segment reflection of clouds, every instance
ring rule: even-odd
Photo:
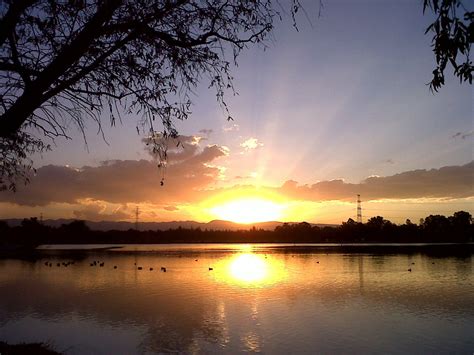
[[[230,342],[231,338],[226,315],[225,304],[221,299],[215,307],[206,311],[203,317],[203,322],[205,325],[199,329],[195,336],[194,343],[195,341],[195,347],[201,351],[199,352],[212,352],[213,349],[219,348],[223,349],[227,347]]]
[[[88,262],[65,268],[44,268],[41,263],[34,263],[39,267],[31,273],[29,278],[25,278],[24,264],[18,265],[16,276],[10,273],[10,278],[5,277],[0,284],[0,315],[5,324],[32,314],[41,319],[54,322],[70,322],[74,315],[79,323],[83,321],[87,324],[91,319],[105,328],[116,328],[127,325],[133,328],[144,327],[140,348],[147,351],[156,352],[182,351],[187,349],[198,334],[203,334],[204,339],[214,339],[218,341],[222,338],[220,326],[205,322],[205,315],[213,312],[216,307],[215,298],[211,295],[212,290],[204,288],[196,292],[196,282],[191,278],[177,280],[167,276],[173,273],[136,272],[133,268],[133,257],[106,258],[106,267],[101,269],[90,267]],[[157,264],[153,257],[141,258],[143,265]],[[113,263],[119,266],[118,270],[109,269]]]
[[[472,321],[472,259],[441,258],[433,259],[419,254],[388,256],[296,253],[288,254],[273,251],[265,260],[265,254],[254,254],[250,245],[236,253],[213,252],[209,254],[201,253],[195,262],[196,254],[188,254],[163,256],[159,254],[91,254],[88,260],[66,268],[45,268],[42,262],[0,261],[0,325],[2,333],[13,323],[31,326],[29,318],[33,315],[41,328],[41,334],[50,332],[52,339],[71,336],[70,341],[78,342],[78,332],[58,332],[59,324],[68,329],[79,329],[80,335],[101,328],[109,335],[102,337],[95,335],[93,340],[102,339],[105,343],[127,328],[131,329],[128,341],[140,352],[239,352],[271,352],[273,344],[278,343],[283,347],[289,344],[312,344],[318,336],[326,344],[338,344],[340,334],[336,330],[357,331],[361,340],[378,330],[374,324],[383,325],[390,321],[391,317],[412,319],[451,319],[459,323]],[[89,259],[106,260],[105,268],[89,267]],[[168,267],[167,273],[145,271],[148,266],[155,266],[157,270],[161,264]],[[352,321],[359,320],[371,325],[366,329],[353,329]],[[259,267],[266,267],[264,272],[255,272],[256,277],[248,275]],[[136,260],[145,270],[137,272],[133,264]],[[407,273],[406,269],[413,261],[413,273]],[[238,269],[236,277],[232,272],[232,265]],[[81,335],[84,342],[90,341],[86,335]],[[115,264],[119,265],[117,271],[110,268]],[[208,265],[213,265],[214,271],[208,271]],[[433,336],[435,329],[425,337]]]

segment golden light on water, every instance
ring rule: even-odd
[[[251,253],[242,253],[220,261],[215,265],[214,272],[215,280],[246,287],[263,287],[272,285],[282,281],[288,276],[281,260],[277,260],[269,256]]]
[[[268,271],[269,265],[262,258],[257,255],[253,254],[241,254],[231,262],[230,267],[230,274],[234,279],[245,282],[259,282],[265,279],[268,274],[269,270]]]

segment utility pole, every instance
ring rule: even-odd
[[[358,223],[362,223],[362,209],[361,205],[360,194],[357,194],[357,221]]]
[[[139,208],[140,207],[136,206],[135,217],[135,228],[138,232],[139,216]]]

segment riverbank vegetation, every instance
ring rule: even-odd
[[[466,243],[474,241],[474,228],[473,219],[470,213],[463,211],[458,211],[451,216],[433,215],[428,216],[416,224],[408,220],[403,224],[397,225],[379,216],[371,218],[365,223],[358,223],[351,219],[335,227],[319,227],[305,222],[297,223],[285,223],[274,230],[265,230],[243,225],[241,231],[176,228],[164,231],[158,230],[139,231],[132,229],[125,231],[112,230],[108,231],[101,231],[91,230],[84,221],[79,220],[64,224],[57,228],[46,226],[35,218],[24,219],[20,226],[10,227],[5,221],[0,221],[0,245],[33,246],[43,244],[74,244],[161,243],[301,243]]]

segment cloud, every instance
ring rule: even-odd
[[[225,126],[221,129],[225,132],[235,131],[239,131],[240,127],[238,124],[233,124]]]
[[[384,161],[386,162],[384,163],[389,164],[394,164],[395,163],[393,159],[388,159]]]
[[[287,181],[277,190],[282,194],[295,199],[318,201],[329,200],[353,200],[357,194],[361,194],[364,200],[420,198],[446,198],[450,199],[474,197],[474,161],[462,166],[448,166],[438,169],[409,171],[387,177],[372,176],[357,184],[347,183],[340,179],[320,182],[310,185],[300,185],[295,181]]]
[[[159,169],[155,160],[119,160],[107,161],[96,167],[87,166],[77,169],[71,167],[50,165],[39,168],[31,183],[15,193],[4,191],[0,193],[0,202],[28,210],[37,206],[57,205],[70,206],[69,211],[77,218],[91,220],[132,220],[135,206],[138,203],[149,218],[163,218],[163,212],[184,214],[188,205],[198,207],[198,203],[223,193],[232,192],[239,196],[239,191],[265,191],[279,194],[283,199],[314,202],[334,200],[343,201],[353,201],[357,194],[361,194],[363,200],[429,198],[453,199],[474,197],[474,161],[461,166],[448,166],[437,169],[426,170],[422,169],[403,172],[390,176],[371,176],[358,183],[350,183],[340,179],[324,181],[303,185],[294,180],[289,180],[279,186],[255,186],[251,184],[227,186],[218,185],[223,173],[215,161],[228,153],[223,147],[216,145],[203,146],[188,136],[184,141],[181,154],[177,148],[166,169]],[[235,180],[244,181],[250,176],[239,176]],[[163,175],[165,179],[164,186],[159,185]]]
[[[460,138],[465,139],[469,137],[474,135],[474,130],[470,130],[472,131],[462,132],[458,132],[451,137],[454,138],[454,139],[460,137]]]
[[[154,137],[148,137],[141,140],[145,145],[145,149],[154,160],[160,160],[160,158],[165,157],[167,164],[173,164],[187,159],[196,154],[200,147],[199,145],[203,138],[198,136],[179,136],[175,138],[166,137],[166,138],[158,135]],[[166,152],[166,157],[163,153]]]
[[[245,151],[256,149],[263,146],[264,144],[260,142],[259,142],[257,138],[249,138],[240,144],[241,147],[245,149]]]
[[[85,199],[105,201],[112,203],[136,203],[143,202],[168,205],[172,204],[176,201],[184,201],[191,202],[199,200],[203,196],[200,191],[211,185],[219,179],[222,173],[220,168],[211,164],[215,160],[228,154],[226,149],[217,145],[200,146],[198,141],[193,137],[179,137],[182,139],[168,142],[173,144],[168,156],[168,163],[165,169],[158,168],[156,160],[116,160],[106,161],[96,167],[85,166],[79,169],[70,167],[49,165],[39,168],[29,184],[15,193],[5,191],[0,193],[0,201],[31,206],[44,206],[51,203],[65,203],[74,204]],[[163,187],[160,183],[163,177],[166,180]],[[182,142],[180,146],[175,145],[177,141]]]
[[[205,137],[209,137],[213,132],[213,130],[211,129],[201,129],[200,131],[199,129],[199,133],[203,134]]]
[[[235,176],[232,178],[235,180],[243,180],[254,179],[258,177],[259,176],[258,172],[250,172],[248,175],[242,176],[241,175]]]
[[[84,201],[80,204],[83,205],[83,209],[73,211],[73,216],[78,219],[81,219],[91,221],[114,221],[127,220],[131,219],[133,215],[130,211],[126,211],[126,207],[122,206],[116,208],[110,212],[107,211],[107,204],[102,201]]]

